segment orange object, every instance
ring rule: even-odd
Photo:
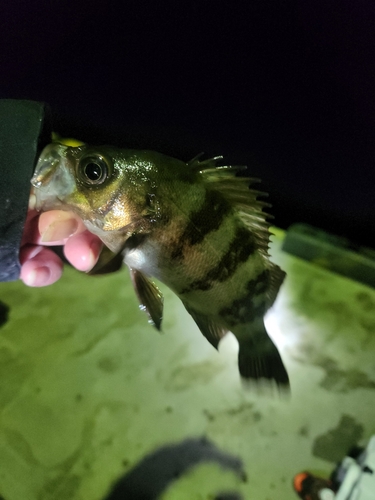
[[[293,481],[293,485],[295,489],[298,493],[302,492],[303,488],[303,484],[304,480],[308,477],[308,473],[306,472],[301,472],[295,476]]]
[[[321,500],[320,492],[325,489],[332,489],[331,481],[327,479],[317,477],[308,472],[304,471],[295,475],[293,481],[293,485],[295,490],[299,497],[303,500]]]

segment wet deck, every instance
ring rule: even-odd
[[[7,500],[103,500],[108,494],[113,482],[132,471],[139,469],[144,488],[152,490],[155,481],[143,458],[169,444],[180,457],[186,443],[197,443],[197,453],[207,458],[192,460],[192,468],[180,463],[181,472],[165,470],[165,482],[158,489],[161,500],[212,500],[221,492],[227,492],[227,497],[260,500],[289,500],[296,498],[291,485],[293,475],[305,469],[327,476],[352,445],[365,444],[375,430],[375,290],[324,270],[280,251],[283,233],[277,232],[272,249],[273,258],[289,273],[276,303],[266,319],[269,332],[279,347],[290,376],[292,392],[289,398],[243,390],[237,371],[235,342],[228,335],[218,354],[202,336],[178,299],[165,288],[165,315],[162,335],[152,328],[138,307],[127,270],[111,276],[89,277],[67,268],[61,282],[44,289],[29,289],[20,283],[0,284],[0,300],[10,306],[9,319],[0,330],[0,494]],[[199,445],[202,435],[208,439],[201,444],[210,448],[210,460]],[[163,452],[156,457],[159,464],[163,461]],[[135,491],[128,498],[137,499]]]

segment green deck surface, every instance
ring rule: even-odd
[[[10,306],[9,320],[0,330],[0,494],[7,500],[102,500],[109,491],[113,482],[130,470],[147,454],[166,444],[177,443],[187,438],[205,436],[222,451],[242,459],[246,473],[246,479],[215,464],[200,464],[174,481],[160,498],[164,500],[212,500],[219,491],[237,491],[245,500],[297,500],[291,485],[293,476],[304,469],[327,476],[351,445],[366,443],[375,430],[375,290],[281,252],[282,231],[277,231],[272,248],[273,259],[289,274],[265,323],[281,352],[290,376],[292,393],[289,398],[243,389],[238,375],[235,343],[230,336],[225,338],[218,354],[203,337],[178,299],[163,286],[165,310],[162,335],[148,325],[146,316],[140,310],[126,269],[114,275],[90,277],[68,268],[59,282],[48,288],[29,289],[20,282],[0,284],[0,299]]]

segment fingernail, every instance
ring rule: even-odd
[[[50,277],[51,273],[49,268],[44,266],[37,268],[32,271],[24,278],[24,282],[29,286],[38,287],[44,286],[48,281]]]
[[[95,265],[97,263],[102,245],[101,241],[95,240],[90,244],[90,251],[85,255],[81,257],[81,268],[80,270],[87,272],[91,270]]]
[[[62,240],[67,238],[74,234],[78,227],[78,222],[73,219],[68,219],[66,220],[59,220],[52,223],[41,233],[41,242],[45,243],[50,242]]]
[[[29,210],[34,210],[36,205],[36,198],[35,194],[30,194],[29,198],[29,202],[28,206]]]

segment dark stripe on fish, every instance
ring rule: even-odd
[[[208,290],[214,286],[216,282],[222,282],[231,277],[235,272],[240,264],[246,262],[252,253],[256,250],[254,238],[250,231],[244,227],[238,227],[234,236],[226,252],[218,263],[211,270],[207,272],[204,278],[194,281],[185,289],[180,293],[187,293],[196,290]]]
[[[229,306],[222,308],[219,312],[219,316],[223,318],[229,326],[233,327],[240,323],[244,324],[252,322],[258,317],[264,315],[266,307],[266,293],[269,281],[269,270],[265,270],[258,275],[256,279],[249,281],[246,286],[246,294],[242,297],[233,301]],[[264,294],[265,299],[259,306],[254,306],[252,297]]]
[[[189,217],[189,221],[183,232],[179,238],[179,242],[170,256],[174,259],[182,258],[184,247],[188,245],[192,246],[201,243],[208,233],[219,229],[225,217],[231,212],[232,208],[230,204],[223,198],[221,194],[213,190],[207,190],[204,201],[199,209],[191,213]]]

